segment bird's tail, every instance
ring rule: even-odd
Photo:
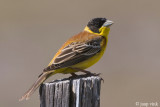
[[[24,100],[28,100],[29,98],[41,84],[50,76],[55,74],[55,72],[51,72],[47,71],[49,72],[44,72],[39,76],[37,80],[31,87],[19,100],[20,101]]]

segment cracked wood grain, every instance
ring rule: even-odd
[[[85,77],[81,76],[77,78],[67,78],[60,80],[56,80],[49,83],[45,83],[41,85],[40,90],[40,107],[100,107],[100,95],[101,79],[99,76],[95,76]]]

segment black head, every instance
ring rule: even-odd
[[[90,29],[92,31],[96,33],[99,33],[99,28],[101,28],[104,23],[105,23],[107,19],[105,18],[95,18],[91,20],[90,20],[87,25]]]

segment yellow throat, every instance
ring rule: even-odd
[[[106,39],[109,33],[110,29],[109,27],[101,27],[99,30],[100,33],[96,33],[90,30],[88,26],[86,26],[84,30],[85,31],[95,34],[103,36],[104,36]]]

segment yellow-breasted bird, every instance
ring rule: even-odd
[[[112,21],[108,20],[105,18],[95,18],[91,20],[90,20],[84,30],[78,34],[72,37],[63,44],[62,46],[55,55],[49,64],[43,71],[41,75],[40,74],[37,80],[27,92],[21,97],[20,101],[25,99],[27,100],[40,85],[49,77],[57,73],[61,73],[65,74],[69,73],[74,76],[76,75],[75,72],[79,71],[87,73],[91,73],[90,72],[85,70],[87,68],[91,66],[97,62],[103,55],[107,45],[109,30],[110,32],[110,27],[113,23]]]

